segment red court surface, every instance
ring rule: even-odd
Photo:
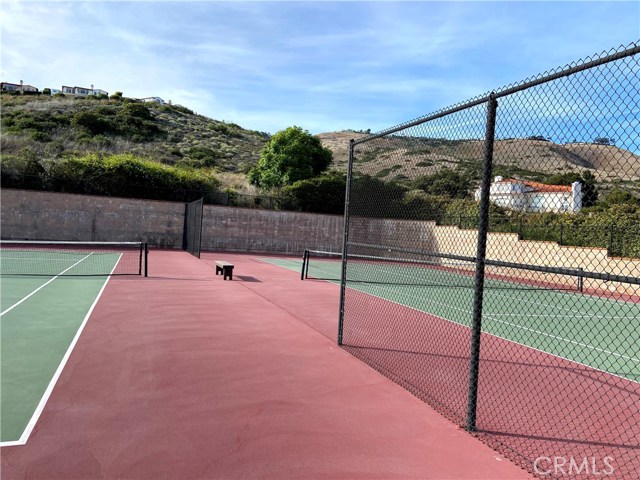
[[[299,274],[261,261],[259,255],[204,254],[201,261],[182,251],[151,250],[149,278],[112,278],[94,311],[26,446],[2,448],[1,479],[248,479],[527,479],[528,474],[458,427],[399,386],[336,346],[339,287],[326,282],[300,282]],[[235,263],[233,282],[214,274],[213,259],[222,259]]]

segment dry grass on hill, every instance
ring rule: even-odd
[[[494,164],[508,168],[516,175],[554,174],[573,171],[591,170],[597,178],[605,182],[613,180],[631,182],[640,181],[640,156],[614,146],[581,143],[562,145],[548,141],[528,139],[497,140],[494,147]],[[483,154],[483,143],[477,140],[457,141],[438,139],[397,137],[387,137],[356,148],[356,170],[364,171],[384,179],[412,179],[418,176],[431,174],[442,168],[455,168],[460,165],[480,162]],[[348,160],[350,139],[360,139],[367,135],[346,131],[323,133],[318,135],[324,146],[334,151],[334,167],[345,171]]]

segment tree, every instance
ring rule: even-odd
[[[309,179],[297,181],[292,185],[284,187],[282,191],[287,207],[301,210],[306,212],[310,212],[332,214],[342,214],[344,211],[344,207],[346,184],[346,177],[344,173],[333,171],[326,172],[320,176]]]
[[[608,207],[612,205],[625,204],[636,205],[640,205],[640,199],[636,198],[630,192],[617,188],[615,188],[605,196],[599,203]]]
[[[355,173],[352,182],[350,197],[350,211],[352,215],[364,217],[395,218],[406,218],[402,216],[402,202],[409,189],[406,186],[394,181],[387,182],[375,177]],[[371,198],[376,198],[381,200],[375,209],[370,206]]]
[[[300,127],[294,126],[278,132],[267,142],[260,155],[258,163],[249,171],[248,178],[251,183],[262,188],[281,188],[286,185],[290,185],[300,180],[311,178],[320,174],[328,168],[332,160],[332,151],[323,147],[319,139]]]
[[[413,188],[420,189],[427,193],[434,195],[442,195],[454,198],[464,198],[468,196],[471,188],[471,183],[470,174],[459,171],[444,168],[433,174],[419,177],[413,181]]]

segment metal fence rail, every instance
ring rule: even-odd
[[[573,64],[350,143],[342,265],[338,344],[428,403],[537,476],[635,478],[640,470],[640,181],[640,44],[634,44]],[[313,265],[319,276],[331,276],[335,265]],[[465,289],[455,276],[474,276]],[[430,266],[417,265],[418,258],[430,258]]]

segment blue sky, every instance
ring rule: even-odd
[[[359,2],[178,2],[156,1],[123,2],[3,1],[1,13],[1,80],[16,83],[20,80],[37,87],[91,86],[130,97],[160,96],[212,118],[238,123],[243,127],[272,133],[296,124],[314,133],[351,129],[381,130],[539,73],[640,39],[640,2]]]

